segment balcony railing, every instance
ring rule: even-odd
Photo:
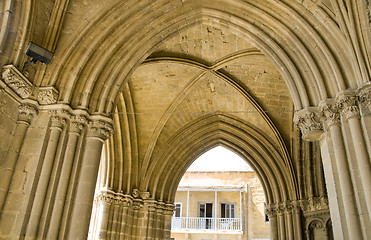
[[[242,231],[241,221],[240,218],[212,218],[192,217],[172,217],[172,230],[201,230],[224,231]]]

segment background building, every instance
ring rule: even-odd
[[[85,240],[89,236],[94,239],[169,239],[176,192],[182,177],[195,158],[217,146],[222,146],[236,153],[247,162],[259,177],[266,197],[266,211],[270,220],[270,238],[282,240],[325,239],[347,240],[371,239],[371,0],[93,0],[0,0],[0,239],[12,240],[27,239]],[[41,46],[40,54],[49,56],[49,60],[41,62],[26,50],[31,42]]]
[[[263,189],[255,173],[251,171],[249,172],[221,172],[186,172],[179,185],[175,200],[175,211],[172,221],[172,237],[177,240],[190,239],[223,239],[228,240],[241,239],[269,239],[269,225],[265,216],[265,202]]]

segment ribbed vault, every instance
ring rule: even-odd
[[[69,63],[64,65],[54,64],[49,70],[42,85],[56,85],[60,91],[60,102],[71,102],[73,107],[86,108],[95,113],[111,113],[119,93],[135,68],[153,51],[158,43],[195,23],[204,22],[217,25],[228,25],[230,29],[251,39],[256,47],[274,63],[287,83],[296,109],[314,106],[328,97],[334,97],[338,91],[355,87],[368,79],[367,74],[362,77],[361,71],[351,64],[353,57],[337,57],[338,49],[344,49],[348,53],[352,53],[352,49],[347,49],[346,39],[332,19],[331,10],[322,5],[316,9],[318,18],[314,18],[313,14],[295,1],[220,1],[216,2],[214,1],[175,1],[170,3],[166,1],[132,1],[112,4],[93,17],[88,26],[82,26],[71,39],[65,40],[66,44],[56,54],[57,62]],[[349,74],[358,73],[359,81],[348,82]]]
[[[277,150],[272,141],[257,129],[237,119],[221,114],[214,114],[209,116],[205,116],[175,133],[174,137],[170,138],[165,149],[153,158],[147,172],[141,185],[141,190],[149,189],[153,197],[168,202],[173,202],[178,184],[184,173],[194,160],[203,153],[217,145],[221,145],[233,151],[245,159],[249,164],[257,173],[260,178],[265,190],[267,197],[269,203],[279,202],[287,200],[296,200],[296,189],[291,166],[287,159]]]

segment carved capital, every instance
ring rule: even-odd
[[[175,205],[173,204],[165,204],[163,208],[164,210],[164,215],[171,216],[174,214],[175,209]]]
[[[132,206],[133,200],[131,196],[119,193],[118,192],[116,197],[119,201],[120,202],[119,205],[123,207],[128,207]]]
[[[157,205],[156,201],[152,200],[146,200],[146,201],[148,212],[155,212],[157,209]]]
[[[76,133],[80,135],[85,126],[88,122],[87,118],[83,116],[71,116],[70,119],[70,132],[72,132]]]
[[[7,85],[10,88],[22,98],[24,99],[30,97],[33,91],[33,85],[28,80],[17,68],[12,65],[6,65],[8,66],[4,66],[2,71],[1,76],[3,80]]]
[[[37,96],[37,100],[41,105],[52,104],[57,103],[58,97],[58,92],[54,87],[50,86],[51,87],[42,87],[38,88]]]
[[[142,208],[143,206],[143,201],[139,199],[134,199],[132,205],[133,210],[138,210]]]
[[[323,132],[323,125],[321,120],[321,114],[317,111],[303,111],[301,112],[297,112],[295,115],[295,124],[301,131],[303,135],[303,139],[311,141],[314,141],[319,139]]]
[[[111,124],[105,121],[101,120],[96,120],[98,121],[91,121],[88,125],[88,132],[87,136],[90,137],[95,137],[100,139],[104,141],[105,140],[110,136],[113,131],[113,128]]]
[[[115,197],[114,193],[109,191],[103,191],[99,193],[96,196],[96,200],[98,204],[106,204],[110,205],[114,203]]]
[[[61,130],[65,126],[66,122],[66,119],[63,118],[57,115],[55,115],[51,117],[51,127],[53,128],[57,128]]]
[[[360,91],[359,97],[360,109],[363,117],[364,116],[371,116],[371,87],[369,86]]]
[[[19,112],[18,117],[18,122],[23,122],[27,124],[30,124],[33,117],[37,115],[38,113],[36,106],[35,106],[31,104],[20,104],[18,108]]]
[[[323,115],[325,120],[325,124],[326,128],[327,128],[333,125],[337,125],[340,124],[340,113],[338,108],[337,105],[333,104],[325,104],[321,106],[321,111]]]
[[[265,210],[265,214],[267,214],[269,218],[276,217],[278,212],[277,211],[277,206],[275,204],[271,204],[271,205],[266,206]]]
[[[344,115],[345,119],[347,120],[350,118],[355,117],[359,117],[360,115],[360,113],[358,105],[358,97],[356,96],[341,96],[339,99],[337,104],[339,109],[341,110]]]

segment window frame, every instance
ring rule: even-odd
[[[236,203],[230,202],[220,202],[220,218],[231,219],[237,218],[236,217],[236,213],[237,215],[236,208],[237,207]],[[230,207],[229,208],[229,214],[232,215],[232,210],[231,205],[232,207],[233,205],[233,217],[226,217],[227,205],[231,206]],[[223,203],[225,205],[224,209],[225,213],[224,211],[224,218],[222,212],[222,207]]]
[[[176,205],[179,204],[180,206],[180,216],[178,217],[182,217],[182,210],[183,206],[182,208],[182,202],[174,202],[175,208],[173,215],[173,217],[176,217]]]

